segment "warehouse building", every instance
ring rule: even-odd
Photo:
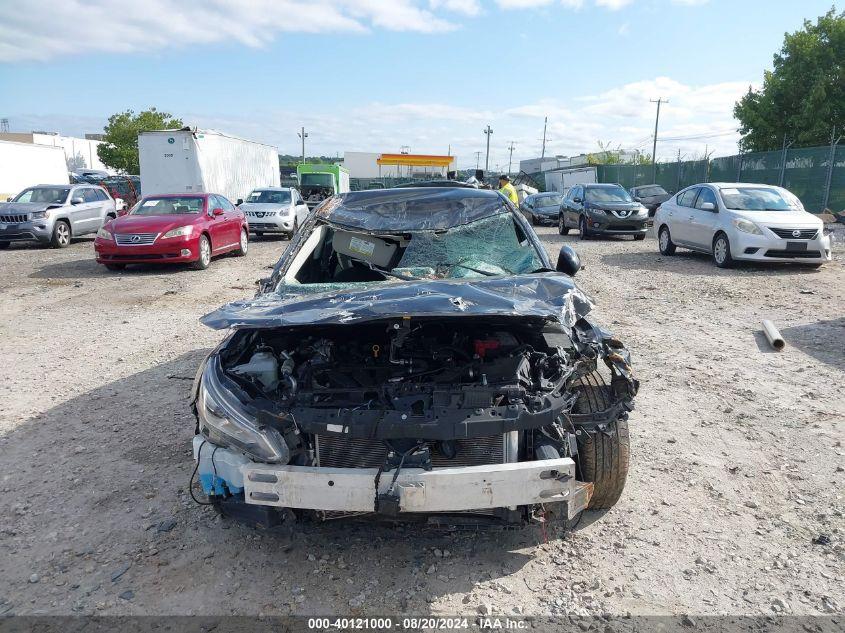
[[[344,152],[343,166],[350,172],[350,178],[357,179],[396,178],[425,178],[446,177],[448,171],[452,171],[456,169],[457,160],[455,156],[400,153],[348,152]]]
[[[87,138],[81,138],[61,135],[57,133],[41,132],[30,132],[26,133],[14,132],[0,133],[0,140],[23,143],[61,147],[65,155],[68,171],[78,171],[86,169],[106,171],[110,173],[115,173],[101,162],[97,154],[97,147],[103,141]]]

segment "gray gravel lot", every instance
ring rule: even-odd
[[[539,229],[552,255],[563,242],[575,243],[586,265],[578,281],[596,301],[598,318],[631,348],[642,386],[631,421],[632,463],[626,493],[614,510],[585,517],[574,532],[544,535],[537,526],[508,532],[457,533],[336,523],[270,534],[239,526],[192,502],[187,493],[194,422],[187,405],[190,382],[202,357],[223,336],[200,325],[198,318],[222,303],[253,295],[255,282],[288,246],[286,241],[256,240],[247,258],[222,257],[206,271],[146,268],[111,274],[94,263],[92,240],[80,240],[64,251],[30,247],[0,251],[0,528],[0,614],[295,614],[476,613],[678,614],[841,613],[845,608],[845,527],[843,423],[845,416],[845,252],[840,239],[835,261],[819,270],[784,267],[745,267],[725,272],[697,253],[660,257],[654,239],[577,242],[579,238]],[[759,327],[762,318],[774,319],[788,342],[782,354],[768,350]]]

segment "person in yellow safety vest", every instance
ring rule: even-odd
[[[519,206],[518,196],[515,188],[510,182],[509,176],[504,174],[499,177],[498,185],[499,183],[499,192],[503,194],[507,198],[516,206]]]

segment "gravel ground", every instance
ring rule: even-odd
[[[276,534],[241,527],[192,502],[186,489],[193,465],[189,445],[195,423],[188,409],[189,387],[199,361],[222,337],[198,323],[198,317],[225,302],[253,295],[254,284],[288,244],[283,241],[255,241],[247,258],[223,257],[205,271],[151,268],[110,274],[94,263],[92,241],[80,240],[64,251],[16,247],[0,253],[0,549],[0,614],[385,614],[389,613],[674,614],[841,613],[845,609],[843,427],[845,416],[845,256],[840,241],[835,261],[819,270],[778,267],[719,270],[704,256],[683,252],[672,258],[658,256],[655,239],[585,242],[541,228],[546,247],[554,254],[563,242],[575,242],[586,266],[577,279],[596,301],[598,318],[631,348],[642,386],[631,421],[632,465],[624,498],[609,512],[585,516],[574,532],[545,534],[536,526],[507,532],[453,533],[335,523]],[[781,354],[768,349],[759,327],[762,318],[772,318],[788,342]]]

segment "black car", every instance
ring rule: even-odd
[[[558,225],[560,234],[567,234],[571,228],[578,228],[582,239],[600,235],[614,236],[632,235],[636,241],[644,239],[648,229],[648,213],[646,208],[634,200],[622,186],[617,184],[593,184],[573,185],[565,196],[561,204]]]
[[[638,388],[624,344],[590,320],[591,301],[572,281],[581,264],[571,247],[563,246],[555,266],[532,229],[519,212],[497,192],[462,188],[419,188],[344,193],[322,203],[301,228],[254,299],[229,304],[202,318],[206,326],[231,332],[203,362],[194,385],[192,406],[198,422],[193,447],[200,483],[211,503],[222,513],[269,526],[285,520],[359,518],[447,525],[512,524],[573,518],[586,508],[609,508],[620,498],[628,469],[628,415]]]
[[[529,221],[535,225],[556,225],[558,222],[558,218],[563,195],[557,192],[551,192],[549,193],[539,193],[530,195],[525,198],[520,206],[520,209]]]
[[[640,203],[648,209],[649,217],[654,217],[656,211],[662,202],[667,200],[672,196],[664,188],[659,185],[653,184],[633,187],[630,191],[631,195],[635,201]]]

